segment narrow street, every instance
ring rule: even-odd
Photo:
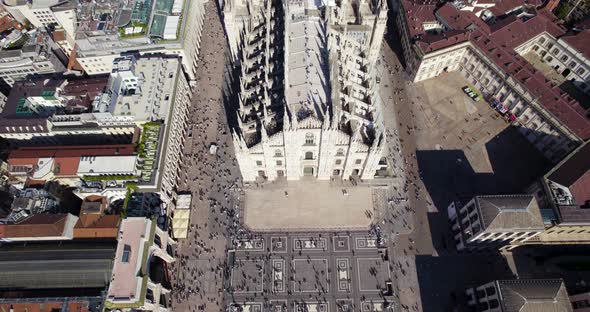
[[[191,217],[188,238],[180,240],[177,260],[173,268],[173,310],[178,311],[205,311],[218,312],[224,309],[223,297],[224,291],[223,285],[227,243],[231,224],[228,217],[235,205],[234,191],[241,183],[236,161],[233,157],[233,149],[223,106],[222,94],[227,44],[215,2],[209,1],[206,5],[206,12],[201,47],[201,57],[197,71],[197,79],[189,123],[192,135],[186,139],[184,156],[178,190],[192,192]],[[210,144],[217,144],[217,154],[213,155],[209,152]]]

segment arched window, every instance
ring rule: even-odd
[[[313,152],[306,152],[305,155],[305,159],[308,160],[312,160],[313,158]]]
[[[544,37],[541,37],[538,42],[541,44],[542,44],[546,41]]]
[[[336,153],[336,156],[344,156],[344,150],[341,148],[339,148]]]
[[[276,149],[274,153],[274,156],[277,157],[282,157],[282,151],[280,149]]]
[[[314,145],[315,143],[315,137],[313,133],[306,133],[305,138],[305,144],[308,145]]]

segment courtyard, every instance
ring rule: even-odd
[[[245,226],[254,231],[298,231],[314,229],[340,230],[345,229],[367,229],[372,222],[373,208],[372,200],[373,192],[370,187],[365,185],[345,186],[335,182],[311,180],[301,180],[299,181],[277,182],[265,184],[261,187],[252,186],[245,189],[244,220]]]

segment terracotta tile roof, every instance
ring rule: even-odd
[[[36,214],[16,224],[4,224],[0,225],[0,238],[10,238],[33,237],[42,237],[61,236],[64,234],[66,223],[68,218],[68,214]]]
[[[458,30],[455,30],[440,34],[427,34],[423,36],[416,42],[421,48],[425,52],[430,52],[438,50],[459,44],[465,42],[469,40],[471,34],[467,32]]]
[[[61,29],[57,30],[56,30],[51,33],[53,41],[65,41],[66,39],[66,34],[65,30]]]
[[[575,49],[581,53],[588,59],[590,59],[590,29],[587,29],[577,33],[571,33],[566,35],[561,38],[567,43]]]
[[[120,215],[87,214],[82,214],[79,219],[74,228],[74,238],[111,238],[115,239],[117,238],[120,221]]]
[[[410,36],[413,37],[424,32],[423,25],[424,22],[436,22],[436,18],[434,14],[434,10],[436,9],[436,2],[432,1],[418,1],[404,0],[403,3],[404,10],[406,11],[406,15]]]
[[[462,11],[457,10],[450,2],[448,2],[436,11],[435,15],[446,24],[450,26],[456,30],[463,30],[474,23],[469,16],[473,16],[473,14]]]
[[[9,166],[31,166],[35,169],[39,158],[54,158],[54,164],[52,170],[55,176],[61,177],[76,176],[78,171],[78,167],[80,162],[80,157],[85,156],[104,156],[119,155],[123,156],[134,155],[135,151],[135,146],[129,143],[124,145],[103,145],[81,146],[46,146],[20,147],[14,150],[9,154],[8,161]]]
[[[0,311],[27,312],[48,312],[61,311],[67,305],[66,311],[85,312],[89,312],[89,304],[87,301],[71,302],[72,301],[65,302],[56,300],[55,302],[41,302],[19,303],[4,303],[0,304]]]
[[[42,146],[20,147],[12,151],[9,155],[9,159],[25,158],[34,157],[38,158],[47,157],[72,157],[91,156],[134,155],[135,151],[134,145],[130,144],[122,144],[118,145],[85,145],[63,146]]]

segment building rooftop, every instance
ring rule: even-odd
[[[67,298],[48,298],[44,300],[42,299],[32,298],[28,300],[22,299],[14,302],[4,303],[0,303],[0,311],[21,312],[54,312],[58,311],[87,312],[100,311],[94,308],[90,302],[84,298]]]
[[[573,311],[565,285],[561,279],[527,279],[523,280],[501,280],[497,281],[501,298],[502,311],[507,312],[566,312]]]
[[[78,78],[51,77],[43,79],[37,78],[28,80],[16,81],[11,89],[6,101],[5,107],[0,114],[0,133],[30,133],[49,132],[49,126],[48,122],[53,115],[65,115],[74,114],[92,111],[92,102],[105,88],[108,77]],[[56,107],[53,111],[42,112],[38,113],[25,106],[27,98],[34,97],[48,97],[50,96],[56,98],[63,106]],[[54,97],[59,89],[59,97]],[[69,115],[72,116],[81,116],[79,115]]]
[[[482,223],[482,227],[489,230],[500,229],[510,229],[519,230],[534,229],[543,230],[544,226],[537,201],[533,195],[491,195],[489,196],[476,196],[475,199],[481,214]]]
[[[581,31],[569,33],[563,36],[561,39],[568,43],[568,44],[581,53],[585,56],[585,58],[590,60],[590,29],[585,29]]]
[[[108,284],[114,255],[114,248],[115,240],[111,242],[100,242],[94,241],[90,243],[70,242],[48,243],[6,244],[0,247],[0,289],[0,296],[4,297],[1,292],[13,290],[21,291],[47,289],[105,288]]]
[[[0,224],[0,240],[7,240],[7,241],[24,238],[37,238],[41,239],[45,237],[63,237],[67,236],[70,229],[68,227],[78,218],[70,214],[36,214],[16,223],[10,224]]]
[[[493,62],[512,78],[526,87],[547,111],[583,140],[590,138],[590,120],[585,109],[578,101],[571,97],[515,52],[515,48],[541,33],[546,32],[557,38],[563,37],[576,43],[583,43],[577,47],[584,51],[588,48],[584,44],[587,34],[578,34],[579,38],[564,36],[566,32],[556,22],[556,18],[551,13],[542,10],[532,17],[520,18],[515,15],[511,15],[499,17],[488,24],[471,12],[457,9],[448,2],[436,12],[436,16],[451,27],[451,31],[441,34],[429,34],[423,29],[413,36],[417,45],[425,52],[430,52],[445,48],[468,41],[477,47]],[[407,17],[410,21],[417,18],[411,15],[416,12],[406,9]],[[509,7],[516,4],[521,5],[525,2],[511,1]]]
[[[51,173],[55,176],[60,177],[75,176],[79,174],[119,173],[120,172],[128,173],[130,162],[133,169],[135,162],[135,147],[131,144],[122,144],[120,145],[101,145],[79,146],[43,146],[19,147],[11,152],[8,157],[9,173],[13,175],[17,175],[28,174],[37,179],[43,179],[47,174]],[[122,162],[114,162],[112,157],[121,158]]]
[[[116,239],[118,235],[119,224],[121,219],[119,215],[106,215],[105,211],[108,205],[106,196],[91,195],[86,197],[82,203],[79,219],[74,228],[74,238],[111,238]]]
[[[586,143],[574,151],[545,176],[545,182],[549,189],[550,195],[557,204],[558,214],[561,222],[590,222],[590,144]]]
[[[143,285],[143,280],[146,276],[145,267],[147,252],[149,245],[153,238],[155,229],[155,223],[148,219],[141,217],[130,217],[123,220],[121,224],[111,280],[107,293],[107,300],[114,302],[123,302],[128,303],[140,300],[141,292]]]

